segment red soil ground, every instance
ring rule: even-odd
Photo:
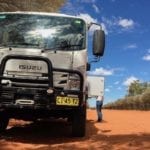
[[[8,128],[6,132],[0,135],[0,150],[60,150],[118,150],[150,150],[150,111],[129,111],[107,110],[103,110],[103,114],[104,120],[100,123],[96,122],[96,110],[87,110],[87,125],[86,136],[82,138],[72,138],[70,134],[71,133],[71,129],[70,125],[63,120],[55,121],[34,123],[15,120],[11,119]]]

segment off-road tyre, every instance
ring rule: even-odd
[[[4,132],[8,125],[9,121],[9,119],[8,115],[4,112],[0,112],[0,133],[3,132]]]
[[[86,130],[86,109],[87,108],[83,107],[79,109],[75,111],[74,110],[72,121],[72,136],[75,137],[81,137],[85,136]]]

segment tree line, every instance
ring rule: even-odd
[[[109,103],[103,106],[103,108],[110,109],[125,109],[142,110],[150,110],[150,83],[146,82],[141,83],[139,80],[137,80],[130,84],[130,85],[128,89],[127,94],[124,98],[118,99],[117,101]]]
[[[0,11],[2,12],[7,11],[5,12],[9,11],[7,12],[14,11],[30,11],[47,12],[57,12],[60,8],[61,6],[65,4],[66,0],[0,0]]]

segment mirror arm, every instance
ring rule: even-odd
[[[90,29],[92,25],[96,25],[100,27],[100,30],[102,30],[102,25],[98,23],[90,22],[92,23],[88,24],[88,31]]]
[[[100,61],[100,56],[98,56],[93,59],[95,60],[92,60],[88,63],[92,63]]]

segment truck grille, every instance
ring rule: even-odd
[[[41,76],[35,76],[38,74],[33,74],[29,73],[28,75],[27,72],[25,76],[25,74],[21,75],[20,71],[18,75],[17,71],[14,76],[14,72],[12,75],[10,71],[9,73],[10,74],[4,74],[5,77],[14,77],[19,78],[30,79],[39,80],[37,79],[43,80],[43,83],[38,83],[37,81],[37,83],[21,82],[16,82],[8,80],[2,80],[2,83],[5,84],[6,84],[10,85],[14,87],[27,87],[42,88],[47,88],[48,86],[48,78],[46,74],[41,74]],[[55,72],[57,71],[53,72],[53,83],[54,87],[60,89],[64,89],[65,86],[66,88],[68,77],[68,73],[60,72]]]

